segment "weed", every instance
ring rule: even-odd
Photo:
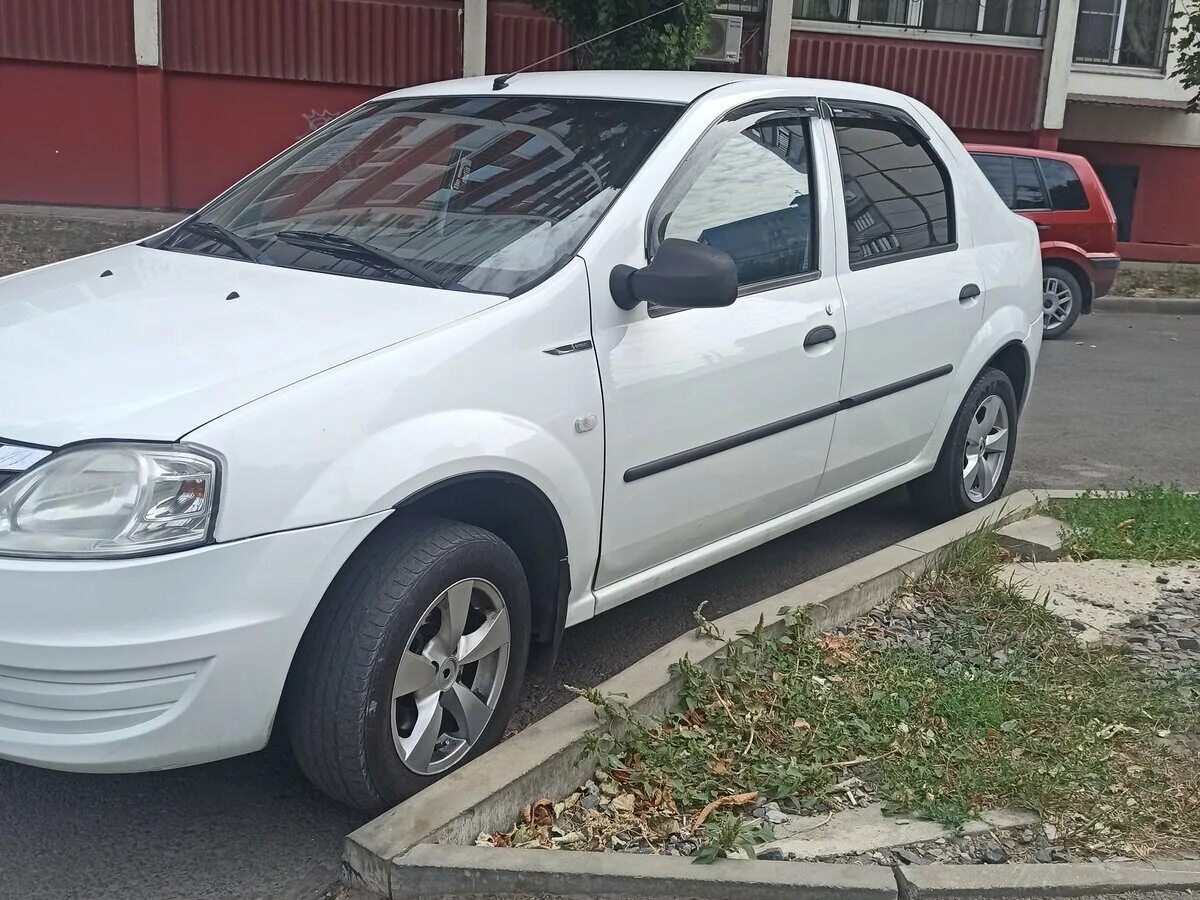
[[[726,858],[735,851],[742,851],[753,860],[756,845],[772,840],[774,836],[771,827],[763,823],[754,823],[744,824],[739,816],[730,812],[717,812],[705,825],[706,840],[700,845],[692,860],[697,863],[711,863],[719,859]]]
[[[1153,561],[1200,558],[1200,496],[1187,493],[1174,486],[1140,485],[1115,495],[1103,495],[1087,492],[1075,499],[1051,503],[1051,513],[1065,522],[1065,549],[1075,558],[1145,559]]]
[[[1039,811],[1058,826],[1068,844],[1091,852],[1146,855],[1161,847],[1186,846],[1200,830],[1199,784],[1193,767],[1171,756],[1158,736],[1196,731],[1195,690],[1152,679],[1110,649],[1084,649],[1043,604],[999,577],[1001,555],[990,534],[978,533],[951,548],[936,568],[910,584],[896,602],[926,605],[938,613],[927,646],[897,648],[873,639],[871,619],[844,633],[812,636],[802,613],[788,613],[775,630],[760,625],[731,643],[711,670],[683,658],[673,668],[680,686],[678,709],[662,719],[622,720],[620,731],[594,734],[588,742],[601,767],[639,796],[668,796],[679,810],[695,810],[733,793],[756,792],[812,812],[871,797],[953,826],[986,808],[1021,806]],[[734,846],[733,816],[705,826],[712,858]],[[985,663],[979,666],[960,661],[964,646]]]

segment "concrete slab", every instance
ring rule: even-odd
[[[481,848],[424,845],[413,850],[394,872],[390,896],[396,900],[446,900],[492,894],[527,896],[540,893],[597,900],[605,898],[737,900],[898,900],[897,885],[891,870],[881,867],[725,860],[709,865],[696,865],[686,858],[646,855],[534,850],[489,850]]]
[[[1150,866],[1125,863],[1060,865],[1028,864],[990,866],[965,866],[935,865],[897,869],[901,900],[953,900],[1037,898],[1075,897],[1157,890],[1182,891],[1200,888],[1200,862]]]
[[[884,816],[880,803],[844,810],[831,817],[793,817],[787,824],[774,827],[778,839],[763,846],[760,850],[778,848],[786,854],[792,853],[799,859],[851,855],[955,836],[956,831],[939,823],[905,816],[896,817]],[[1004,810],[986,815],[981,819],[966,823],[962,832],[969,834],[980,834],[996,830],[1037,825],[1041,819],[1033,812],[1017,810]]]
[[[1200,583],[1200,572],[1185,565],[1159,566],[1137,561],[1092,560],[1084,562],[1019,563],[1006,566],[1004,571],[1031,592],[1047,598],[1047,609],[1065,620],[1075,622],[1080,640],[1088,644],[1106,640],[1116,628],[1127,623],[1132,616],[1151,612],[1161,601],[1161,585],[1155,579],[1165,575],[1175,586],[1194,586]]]
[[[997,530],[996,534],[1000,544],[1014,553],[1022,560],[1043,562],[1056,560],[1061,556],[1063,544],[1061,533],[1063,528],[1063,522],[1046,515],[1039,514],[1009,524]]]

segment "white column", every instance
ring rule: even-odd
[[[1080,0],[1059,0],[1053,27],[1047,37],[1046,53],[1049,57],[1044,109],[1041,128],[1049,130],[1061,130],[1064,124],[1069,82],[1072,65]]]
[[[792,14],[792,0],[768,0],[765,25],[766,31],[764,45],[765,63],[765,73],[772,75],[787,75],[790,49]]]
[[[484,75],[486,70],[487,12],[487,0],[464,0],[463,29],[462,37],[463,47],[463,77]]]
[[[133,8],[133,18],[135,61],[138,66],[161,67],[162,63],[161,40],[161,17],[160,0],[132,0]]]

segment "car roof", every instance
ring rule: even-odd
[[[579,97],[689,104],[705,94],[719,88],[735,86],[735,93],[751,96],[771,93],[785,88],[795,96],[834,96],[845,99],[896,103],[903,96],[880,88],[847,82],[726,72],[674,71],[584,71],[531,72],[516,74],[501,91],[494,91],[495,75],[452,80],[410,87],[384,95],[384,99],[396,97],[463,95],[507,95]]]
[[[965,148],[972,153],[996,154],[1054,159],[1076,163],[1087,162],[1086,158],[1079,155],[1057,151],[1000,145],[965,143]]]

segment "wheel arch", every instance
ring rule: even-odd
[[[476,525],[494,533],[512,548],[525,571],[530,588],[532,640],[530,669],[538,674],[544,674],[552,668],[566,620],[567,602],[571,587],[568,543],[564,525],[552,501],[533,483],[517,475],[500,471],[481,471],[452,476],[423,488],[397,504],[393,522],[407,515],[430,515]]]
[[[1090,314],[1092,307],[1094,291],[1091,279],[1084,265],[1077,260],[1065,254],[1047,256],[1043,258],[1043,272],[1046,266],[1056,266],[1069,272],[1077,279],[1083,292],[1081,307],[1081,313]]]
[[[1029,391],[1031,382],[1030,375],[1031,366],[1028,352],[1023,342],[1015,340],[1005,345],[988,359],[983,368],[996,368],[1004,372],[1012,382],[1018,401],[1018,409],[1023,410]]]

